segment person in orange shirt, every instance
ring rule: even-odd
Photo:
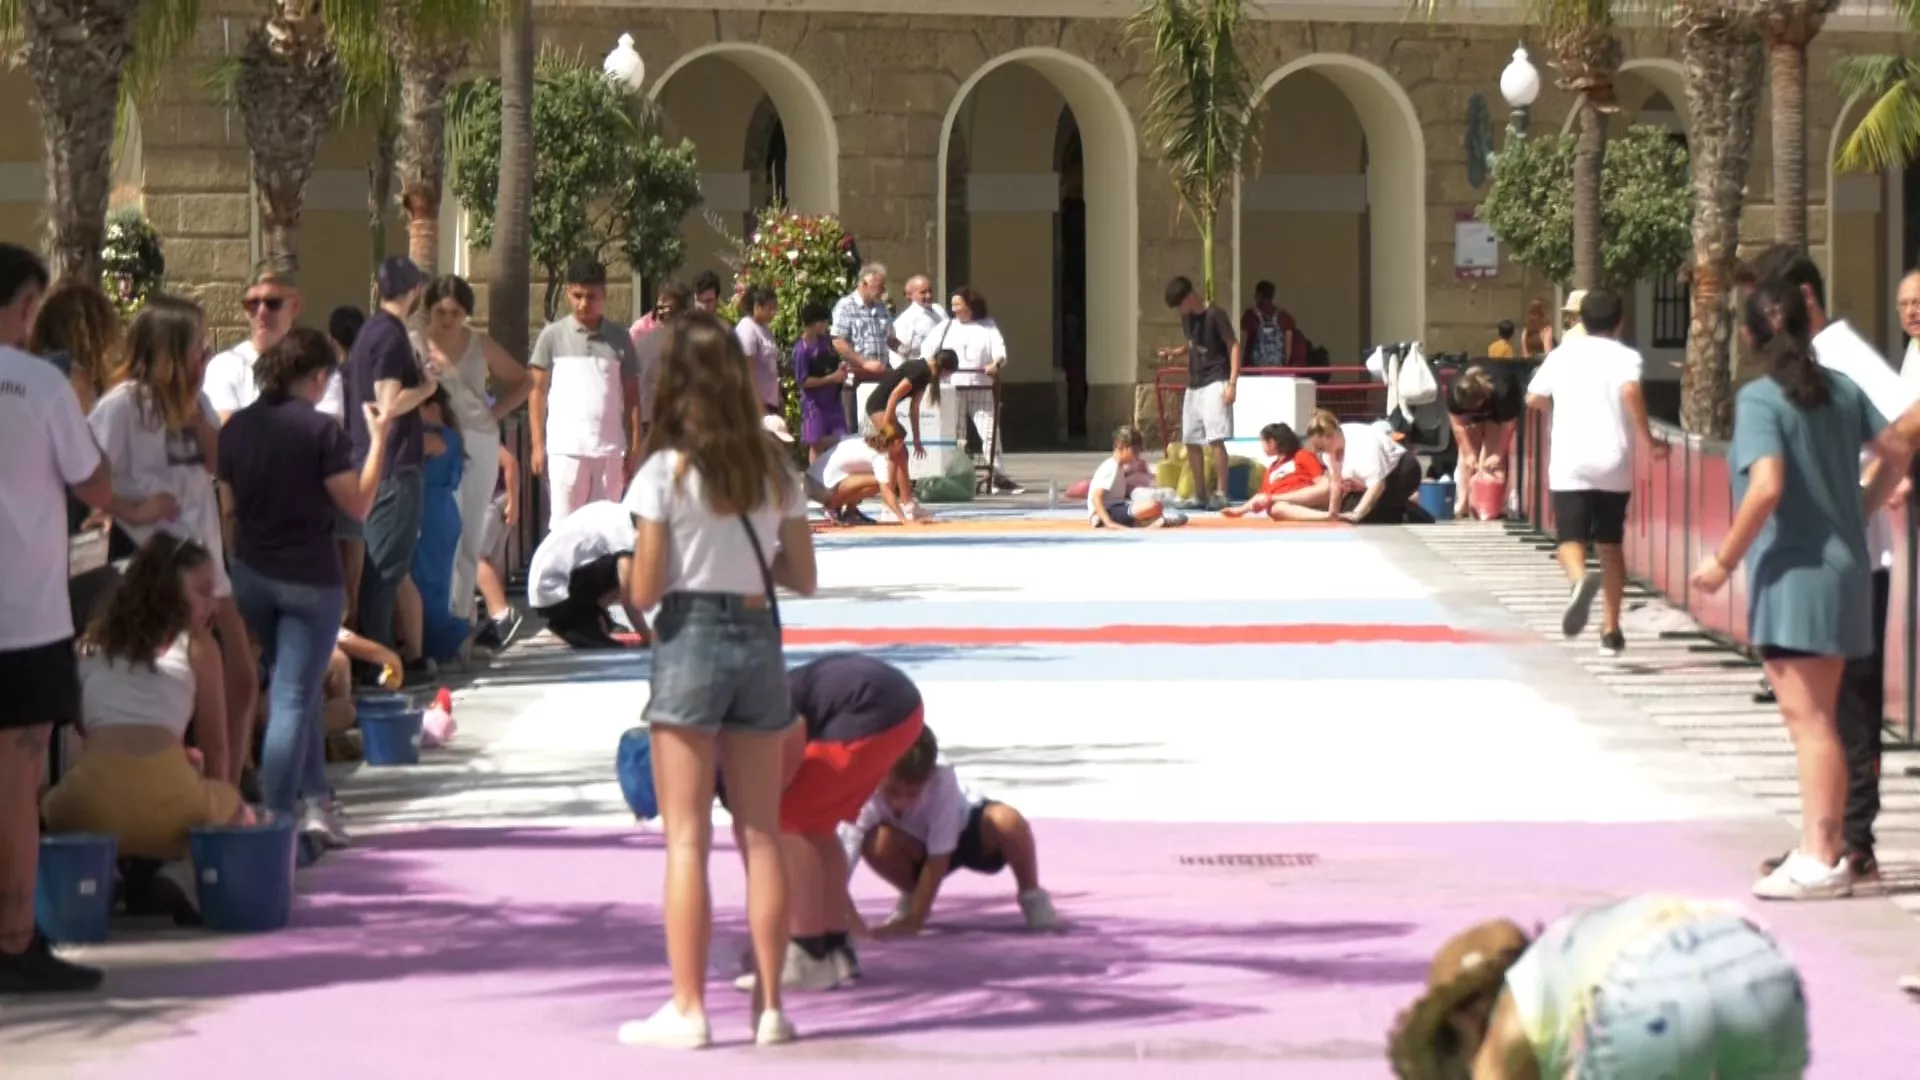
[[[1231,518],[1261,513],[1274,520],[1325,520],[1326,511],[1308,509],[1312,503],[1325,504],[1328,497],[1326,468],[1317,455],[1305,448],[1296,433],[1285,423],[1274,423],[1262,428],[1261,435],[1264,453],[1272,459],[1260,492],[1245,504],[1225,509],[1222,514]]]
[[[1515,356],[1513,341],[1516,328],[1511,320],[1501,320],[1496,327],[1497,337],[1487,348],[1487,358],[1495,360],[1511,360]]]

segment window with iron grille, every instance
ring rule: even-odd
[[[1652,294],[1652,348],[1661,349],[1685,348],[1690,318],[1690,292],[1687,285],[1676,275],[1663,275],[1654,280]]]

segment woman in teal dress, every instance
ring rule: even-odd
[[[454,565],[462,530],[458,494],[466,463],[462,439],[457,428],[448,422],[447,391],[443,388],[421,406],[421,417],[426,430],[425,501],[421,530],[410,572],[422,604],[422,656],[439,663],[457,658],[473,631],[469,620],[452,614],[449,601]]]
[[[1729,459],[1737,510],[1719,551],[1707,555],[1693,576],[1693,585],[1709,595],[1723,588],[1734,566],[1745,560],[1749,605],[1749,642],[1759,652],[1796,752],[1803,824],[1799,847],[1753,888],[1756,897],[1779,900],[1820,899],[1851,895],[1851,871],[1843,852],[1842,824],[1847,778],[1837,727],[1838,696],[1844,661],[1871,653],[1871,569],[1865,549],[1865,505],[1879,505],[1905,472],[1906,452],[1885,439],[1873,489],[1860,489],[1860,449],[1880,436],[1887,423],[1852,381],[1815,363],[1806,301],[1798,288],[1782,280],[1756,285],[1746,303],[1743,336],[1768,374],[1744,386],[1737,395],[1735,431]]]

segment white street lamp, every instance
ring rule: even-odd
[[[1510,63],[1501,74],[1499,82],[1501,93],[1513,112],[1511,123],[1515,130],[1525,131],[1530,108],[1536,101],[1541,89],[1541,83],[1538,71],[1531,63],[1524,45],[1516,48]]]
[[[608,55],[603,65],[603,71],[609,79],[631,91],[638,92],[642,87],[645,77],[645,68],[643,60],[634,47],[633,35],[623,33],[619,38],[617,47]]]

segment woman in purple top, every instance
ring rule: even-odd
[[[793,349],[794,376],[801,389],[801,442],[809,448],[810,460],[816,460],[832,448],[849,430],[841,395],[849,370],[834,348],[829,328],[831,309],[817,302],[804,305],[801,314],[804,333]]]
[[[315,409],[337,364],[336,353],[323,332],[297,327],[257,360],[254,373],[260,393],[257,401],[233,414],[219,435],[218,475],[232,490],[235,506],[235,542],[230,570],[235,600],[270,670],[267,725],[263,747],[261,777],[267,806],[280,813],[300,812],[300,832],[325,846],[339,846],[346,841],[331,808],[325,776],[321,699],[345,604],[342,569],[335,539],[336,511],[363,523],[379,488],[391,422],[372,402],[362,406],[370,445],[362,468],[353,470],[351,442],[338,420]]]

